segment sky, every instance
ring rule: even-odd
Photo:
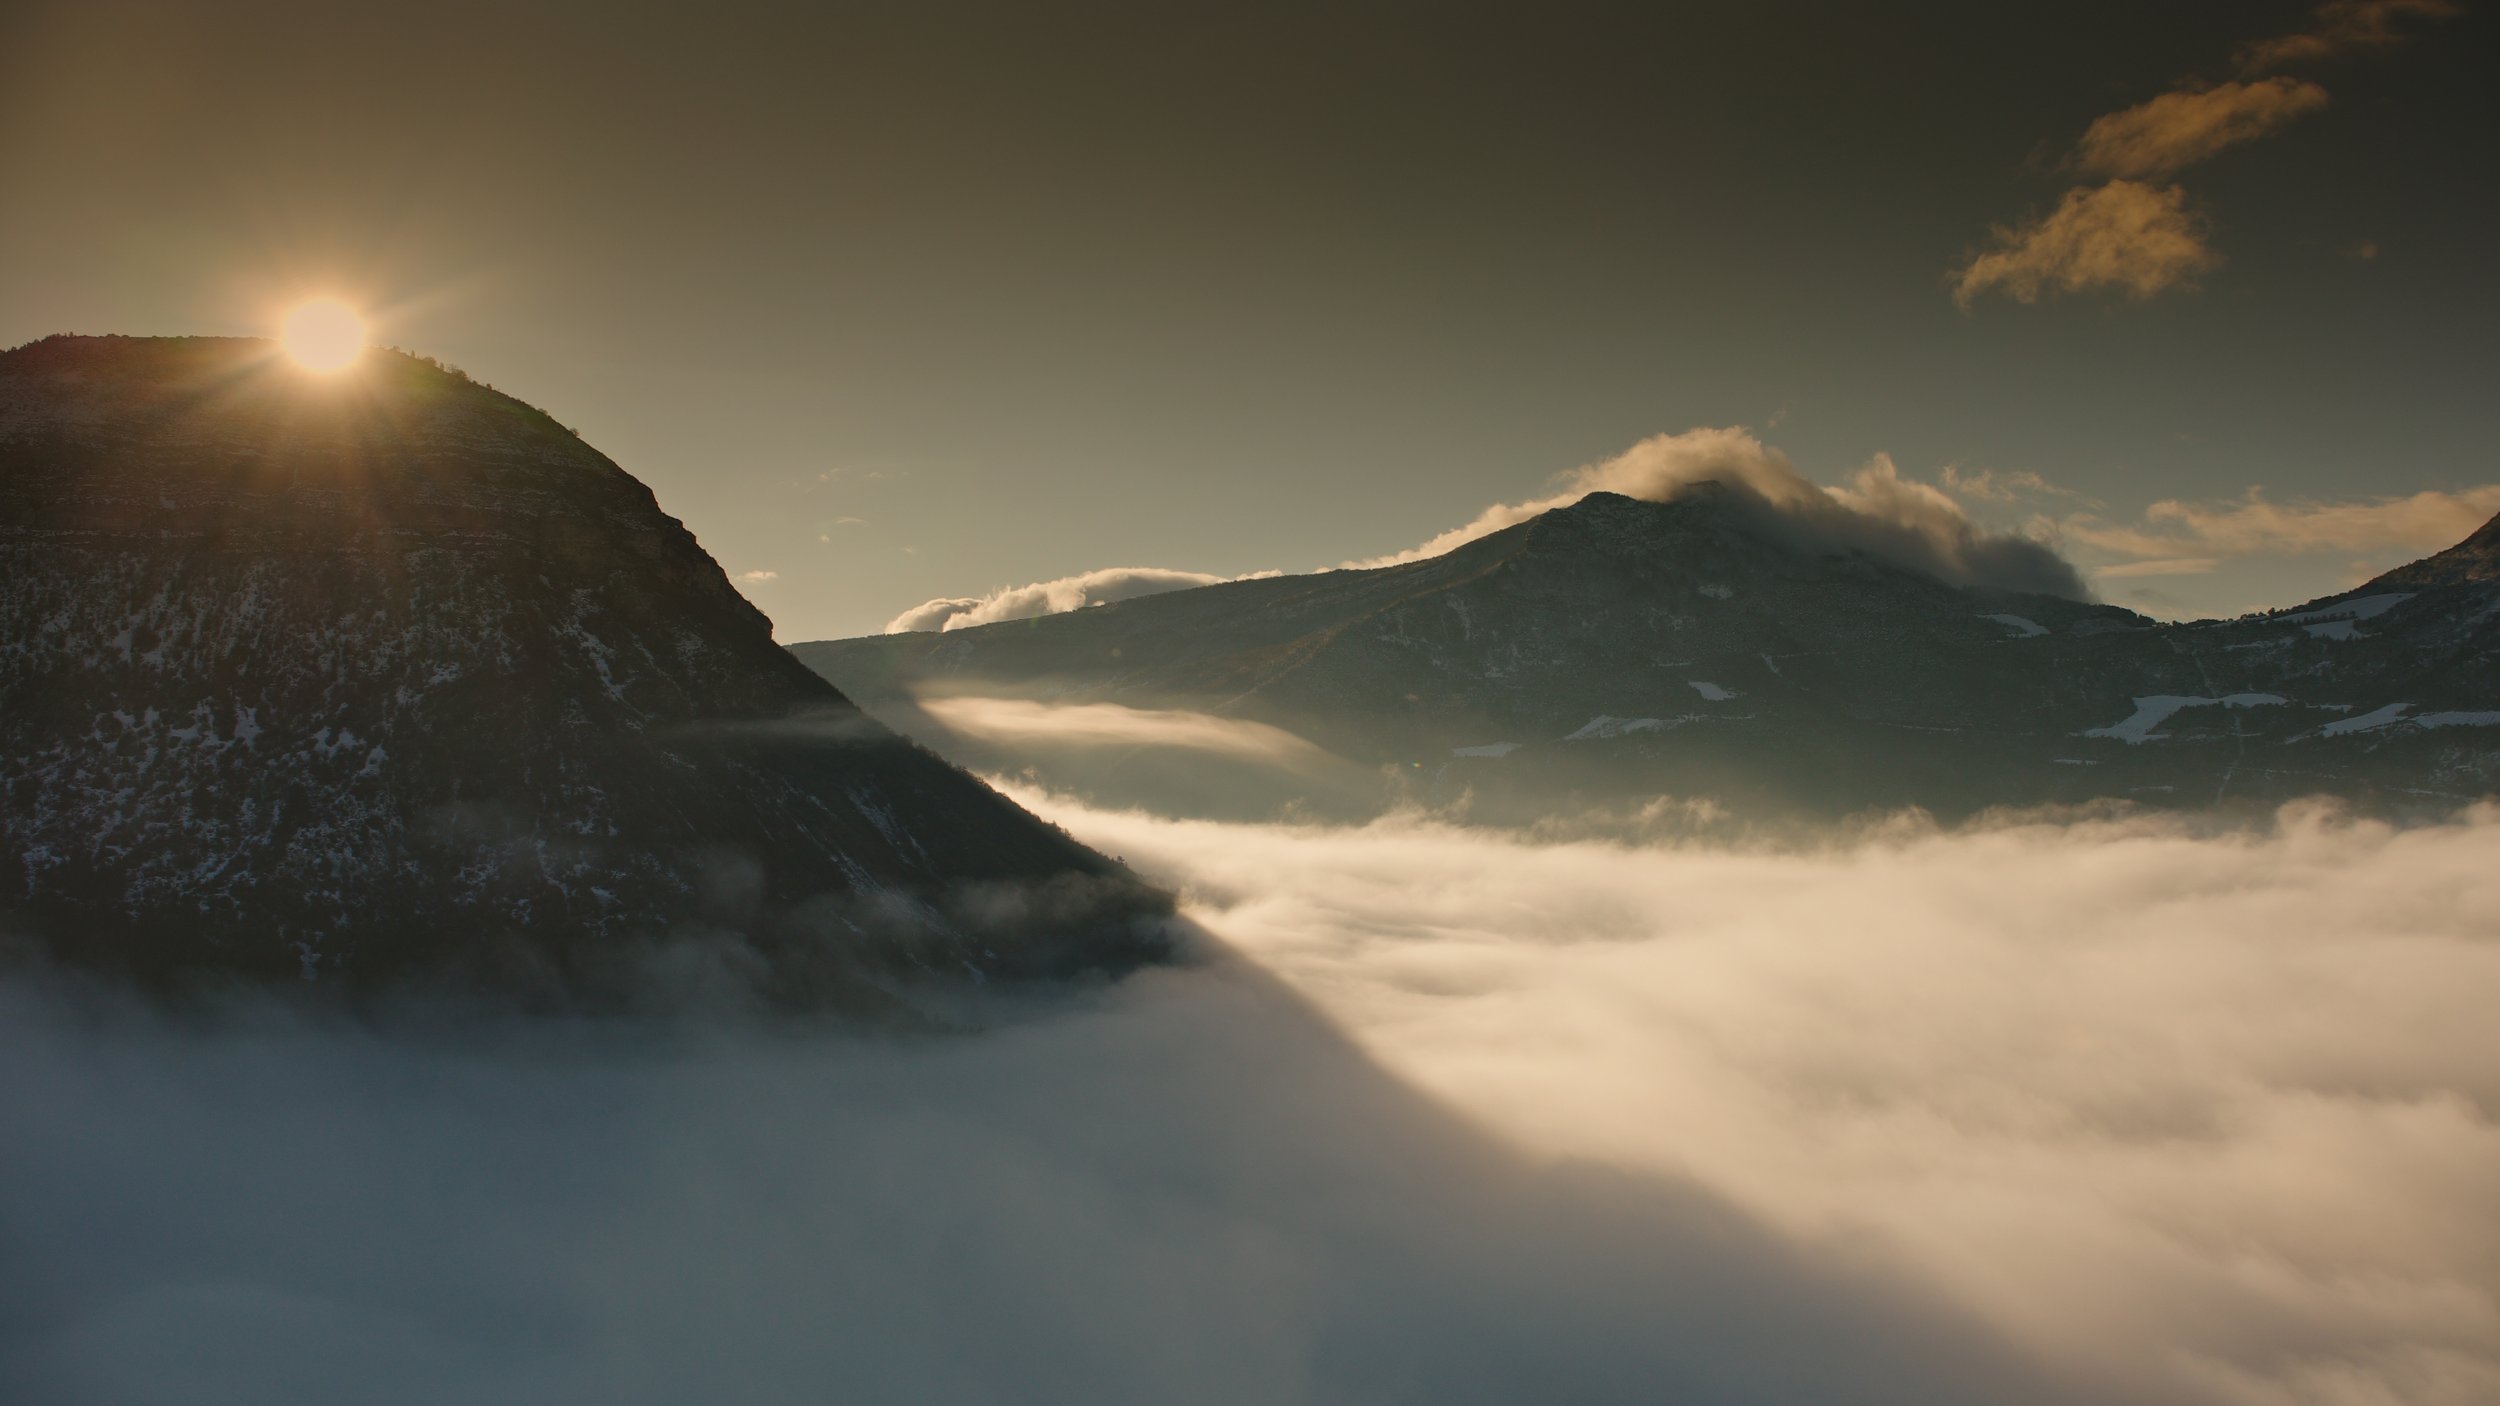
[[[1121,567],[1226,576],[1390,557],[1659,436],[1742,427],[1816,483],[1845,485],[1878,457],[1990,527],[2049,539],[2102,597],[2159,615],[2229,614],[2323,595],[2455,540],[2500,508],[2499,281],[2487,251],[2500,190],[2500,107],[2490,6],[2429,0],[2292,3],[1469,5],[755,5],[218,3],[14,0],[0,14],[0,346],[55,332],[261,333],[303,297],[335,294],[368,311],[375,339],[443,358],[557,416],[655,489],[791,641],[873,632],[921,604]]]

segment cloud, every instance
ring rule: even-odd
[[[1951,834],[1905,822],[1803,849],[1534,842],[1403,820],[1354,829],[1186,824],[1050,807],[1044,812],[1189,891],[1191,908],[1238,954],[1008,1011],[975,1036],[906,1039],[812,1028],[676,1036],[589,1024],[395,1031],[242,1010],[170,1021],[0,983],[1,1398],[36,1401],[763,1402],[823,1398],[1077,1403],[1611,1402],[2300,1406],[2342,1400],[2467,1406],[2500,1390],[2500,1237],[2485,1204],[2500,1167],[2500,1043],[2483,996],[2500,980],[2500,819],[2392,829],[2301,810],[2256,833],[2144,820],[2010,823]]]
[[[2096,176],[2135,179],[2165,177],[2233,146],[2261,137],[2298,117],[2327,105],[2328,92],[2314,83],[2275,77],[2168,92],[2145,103],[2096,119],[2084,134],[2075,159],[2079,169]]]
[[[2054,484],[2034,471],[2002,471],[1985,468],[1969,472],[1949,463],[1940,471],[1939,482],[1944,491],[1956,497],[1999,505],[2008,505],[2030,498],[2054,498],[2097,505],[2097,501],[2080,492]]]
[[[1993,247],[1972,254],[1953,274],[1953,298],[1966,310],[1983,292],[2000,291],[2026,305],[2055,294],[2117,289],[2136,299],[2192,288],[2223,261],[2209,243],[2207,220],[2190,208],[2182,186],[2151,184],[2277,129],[2330,101],[2326,90],[2312,82],[2280,76],[2254,76],[2349,49],[2388,47],[2399,41],[2398,16],[2439,17],[2459,12],[2449,0],[2327,0],[2308,31],[2243,46],[2238,66],[2250,79],[2210,84],[2187,82],[2144,103],[2098,118],[2087,128],[2070,162],[2075,169],[2107,181],[2066,191],[2054,211],[2023,224],[1992,229]]]
[[[951,730],[978,739],[1020,746],[1035,744],[1128,749],[1167,748],[1213,753],[1305,771],[1349,764],[1291,732],[1267,724],[1180,710],[1148,710],[1107,703],[1057,705],[1009,698],[924,696],[916,701],[920,709]]]
[[[2237,58],[2241,71],[2254,74],[2321,60],[2345,51],[2392,48],[2407,37],[2398,24],[2402,18],[2439,19],[2462,14],[2462,7],[2448,0],[2330,0],[2316,9],[2310,29],[2244,45]]]
[[[632,1030],[557,1026],[398,1037],[270,1017],[170,1030],[123,1011],[100,1021],[0,987],[0,1109],[13,1119],[1,1170],[1,1397],[69,1406],[125,1401],[439,1403],[906,1401],[1287,1406],[1405,1399],[1458,1404],[1849,1401],[1878,1406],[2082,1405],[2089,1400],[1908,1279],[1848,1252],[1813,1254],[1683,1181],[1548,1164],[1508,1148],[1400,1084],[1257,970],[1227,961],[1052,1005],[974,1037],[906,1040],[806,1029],[653,1040]]]
[[[1769,524],[1817,550],[1860,550],[1956,584],[2084,597],[2080,576],[2049,547],[2024,537],[1987,532],[1941,491],[1902,476],[1889,457],[1879,454],[1840,487],[1824,487],[1805,478],[1784,455],[1741,428],[1703,428],[1651,437],[1612,458],[1572,471],[1565,492],[1541,499],[1489,507],[1468,523],[1399,554],[1345,564],[1357,570],[1429,558],[1603,490],[1651,501],[1666,501],[1697,482],[1716,481],[1751,499]]]
[[[2209,574],[2221,564],[2219,558],[2203,557],[2158,559],[2133,562],[2096,569],[2093,573],[2096,577],[2118,579]]]
[[[1967,309],[1983,292],[2000,291],[2022,303],[2034,303],[2047,295],[2114,289],[2141,300],[2172,289],[2190,288],[2222,262],[2207,240],[2207,221],[2187,208],[2184,188],[2117,179],[2101,185],[2068,190],[2054,210],[2026,224],[1993,229],[1994,247],[1972,255],[1954,276],[1954,300]]]
[[[774,580],[778,575],[777,571],[760,569],[746,571],[739,574],[737,578],[740,582],[759,583]]]
[[[2149,506],[2138,524],[2109,524],[2090,516],[2069,517],[2060,524],[2063,534],[2076,542],[2119,554],[2153,559],[2238,557],[2258,554],[2397,549],[2418,553],[2444,549],[2462,540],[2500,512],[2500,483],[2455,492],[2425,491],[2406,496],[2342,502],[2273,502],[2253,487],[2241,499],[2218,502],[2159,501]],[[2154,574],[2138,565],[2105,570],[2097,574]]]
[[[2500,1391],[2500,1235],[2482,1205],[2500,1170],[2500,1040],[2479,997],[2500,974],[2500,876],[2488,863],[2500,813],[2486,807],[2452,824],[2402,830],[2294,807],[2267,830],[2217,832],[2180,819],[2015,820],[1957,833],[1897,824],[1856,841],[1790,850],[1535,843],[1408,820],[1334,830],[1185,823],[1065,810],[1027,801],[1183,890],[1202,919],[1313,999],[1390,1069],[1537,1154],[1636,1173],[1689,1175],[1806,1245],[1851,1245],[1946,1295],[2107,1400],[2472,1402]]]
[[[886,633],[954,629],[1061,613],[1107,603],[1220,582],[1277,574],[1267,571],[1240,578],[1188,571],[1145,567],[1114,567],[1013,587],[1002,588],[980,597],[934,598],[901,613],[884,628]]]

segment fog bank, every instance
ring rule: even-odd
[[[1044,806],[1045,812],[1157,877],[1184,885],[1191,910],[1331,1016],[1387,1067],[1533,1154],[1694,1181],[1805,1244],[1875,1246],[2064,1373],[2111,1374],[2125,1394],[2233,1402],[2468,1402],[2500,1399],[2500,1229],[2489,1213],[2500,1176],[2500,1026],[2489,1013],[2500,970],[2500,816],[2487,806],[2449,825],[2404,831],[2295,806],[2267,834],[2201,833],[2180,817],[2003,824],[1947,834],[1908,822],[1817,851],[1547,843],[1401,820],[1350,830],[1181,823]]]
[[[2487,1212],[2500,1175],[2500,1043],[2486,1010],[2500,979],[2500,816],[2405,832],[2299,811],[2267,835],[2196,834],[2173,820],[2012,825],[1950,835],[1897,826],[1807,852],[1536,842],[1399,820],[1356,829],[1180,823],[1084,810],[1019,798],[1172,883],[1224,943],[1194,963],[943,1040],[715,1029],[667,1038],[568,1024],[426,1036],[313,1026],[266,1010],[177,1027],[126,1009],[76,1007],[19,982],[0,1002],[0,1398],[35,1401],[770,1402],[836,1399],[971,1402],[2483,1402],[2500,1392],[2500,1241]]]

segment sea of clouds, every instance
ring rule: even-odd
[[[2500,811],[2401,830],[2297,807],[2258,831],[2151,818],[2012,819],[1945,832],[1909,820],[1781,846],[1531,839],[1403,817],[1356,828],[1198,823],[1092,811],[1029,792],[1019,798],[1182,892],[1211,937],[1194,962],[1072,1000],[1001,1009],[983,1034],[910,1038],[821,1031],[532,1025],[434,1032],[335,1025],[262,1008],[175,1020],[20,982],[0,1001],[0,1399],[45,1402],[1877,1402],[2480,1403],[2500,1399],[2500,1021]]]

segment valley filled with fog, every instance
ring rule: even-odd
[[[2404,829],[2297,806],[2258,829],[2124,814],[1868,824],[1775,845],[1563,839],[1399,816],[1357,827],[1162,820],[1021,792],[1017,799],[1181,894],[1205,936],[1188,961],[1078,998],[997,1006],[974,1035],[870,1035],[822,1026],[340,1025],[258,1004],[175,1018],[62,987],[10,986],[0,1022],[2,1396],[24,1400],[718,1401],[875,1400],[2474,1403],[2500,1394],[2500,1241],[2487,1212],[2500,1175],[2500,1041],[2487,1006],[2500,974],[2499,813]]]
[[[1480,5],[365,3],[349,0],[0,0],[0,911],[0,1406],[2500,1406],[2500,260],[2500,0]]]

